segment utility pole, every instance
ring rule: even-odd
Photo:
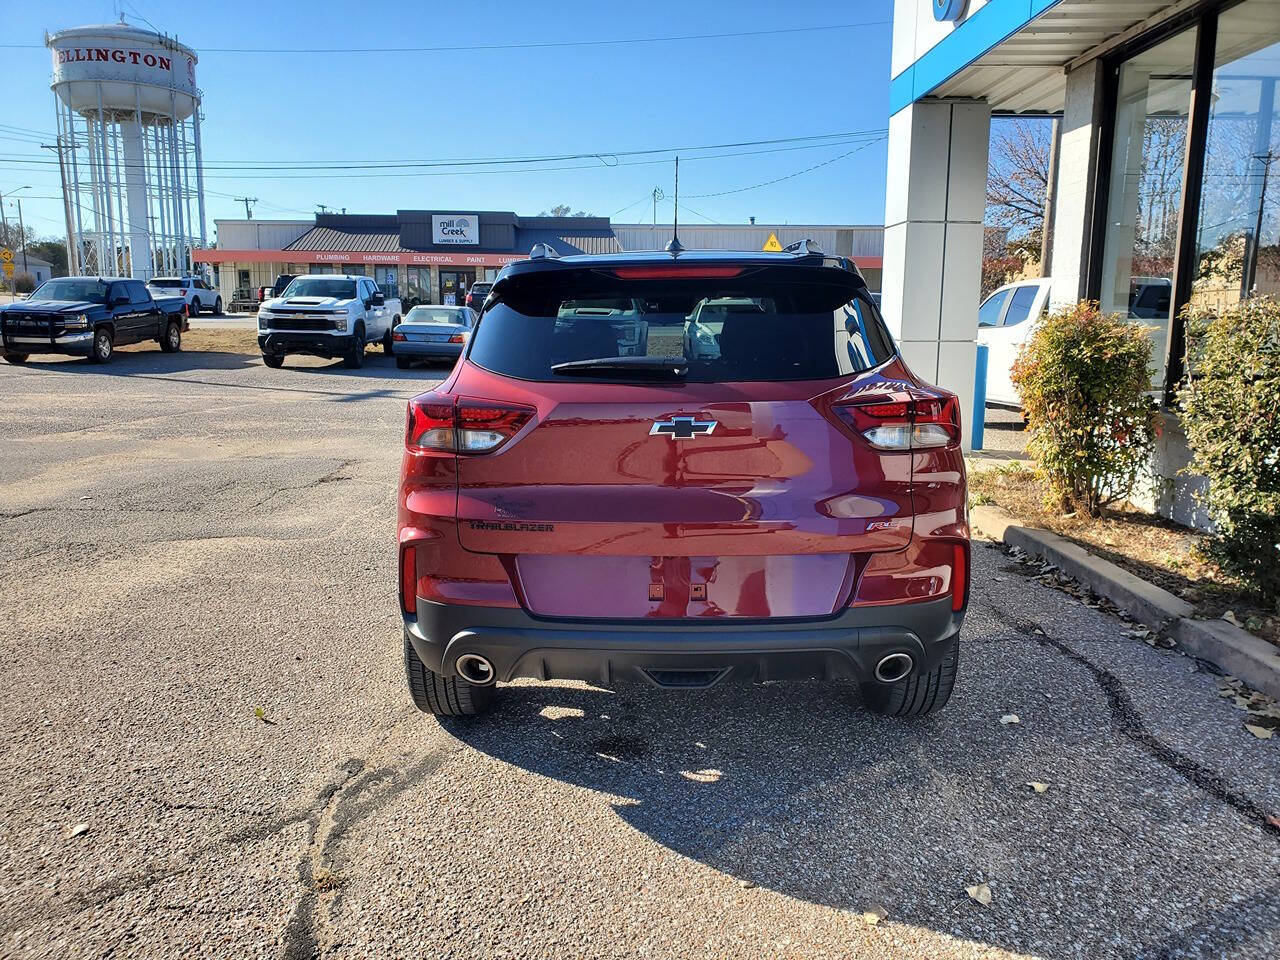
[[[73,255],[71,196],[67,179],[62,144],[62,135],[58,134],[56,145],[41,144],[41,149],[57,150],[60,178],[62,188],[64,215],[66,235],[67,276],[74,276],[79,275],[79,270]],[[149,221],[155,219],[148,216]],[[149,237],[153,235],[149,230]]]
[[[1248,258],[1242,278],[1242,298],[1248,297],[1255,284],[1262,234],[1264,213],[1267,194],[1269,173],[1271,164],[1280,158],[1273,150],[1263,154],[1257,154],[1252,158],[1263,164],[1260,193],[1255,227],[1248,251]]]
[[[0,224],[3,228],[3,237],[0,241],[0,246],[6,245],[9,241],[7,221],[7,217],[4,212],[4,207],[3,194],[0,194]],[[16,280],[11,273],[10,277],[11,293],[16,293]]]
[[[28,268],[27,253],[25,235],[25,227],[23,221],[21,198],[18,198],[17,204],[20,228],[20,239],[23,269],[23,273],[29,273]],[[1264,184],[1264,196],[1265,194],[1265,182]]]
[[[258,198],[243,197],[239,198],[232,198],[236,201],[245,203],[246,219],[251,221],[253,218],[253,213],[251,204],[257,202]]]

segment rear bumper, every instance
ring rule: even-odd
[[[439,674],[454,675],[457,658],[468,653],[481,655],[493,663],[496,678],[576,679],[607,685],[626,679],[641,679],[661,685],[706,685],[724,680],[744,682],[845,678],[873,681],[875,665],[888,653],[909,653],[919,669],[930,669],[937,662],[939,642],[959,632],[964,612],[952,612],[950,597],[892,606],[848,608],[836,616],[818,620],[709,622],[615,621],[552,621],[536,618],[519,609],[447,604],[417,599],[417,618],[404,617],[405,631],[423,664]],[[663,682],[681,672],[701,674],[702,682]]]
[[[278,332],[272,331],[258,336],[259,345],[262,353],[281,355],[302,353],[330,359],[341,357],[350,352],[354,344],[354,336],[349,334],[339,335],[331,335],[320,332]]]
[[[434,359],[439,358],[456,359],[461,355],[464,345],[460,344],[440,343],[429,343],[406,341],[393,341],[393,354],[398,357],[405,357],[411,359]]]

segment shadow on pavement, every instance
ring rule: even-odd
[[[1033,750],[998,732],[985,691],[970,690],[967,707],[955,701],[937,717],[895,722],[863,711],[856,685],[833,683],[726,687],[692,693],[625,685],[611,691],[551,685],[505,687],[494,712],[473,722],[449,721],[450,734],[488,755],[540,775],[609,795],[618,817],[664,846],[749,884],[855,914],[881,903],[895,920],[993,946],[1050,957],[1163,956],[1166,936],[1180,943],[1177,927],[1196,927],[1196,916],[1147,918],[1144,903],[1186,883],[1172,868],[1200,850],[1170,850],[1155,837],[1133,835],[1126,818],[1148,816],[1136,809],[1112,818],[1116,798],[1092,796],[1081,804],[1063,795],[1034,797],[1022,782],[1050,756],[1089,755],[1077,728],[1063,725]],[[998,907],[985,910],[968,900],[964,887],[986,880],[997,890]],[[1263,899],[1257,904],[1256,931],[1273,905]]]

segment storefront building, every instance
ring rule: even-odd
[[[1179,313],[1186,304],[1222,307],[1249,295],[1280,292],[1280,19],[1280,0],[1180,0],[900,0],[895,4],[884,271],[884,309],[915,369],[960,394],[971,419],[989,125],[993,113],[1060,116],[1046,224],[1053,307],[1087,298],[1154,329],[1153,388],[1168,404],[1183,374],[1184,335]]]
[[[254,301],[258,287],[272,284],[278,274],[337,273],[372,276],[384,291],[403,300],[406,309],[419,303],[460,304],[473,283],[494,277],[508,262],[526,257],[535,243],[550,243],[561,254],[614,252],[620,248],[606,217],[520,217],[511,212],[403,211],[387,215],[318,214],[313,221],[217,220],[218,247],[195,252],[195,260],[212,266],[214,283],[228,308]]]
[[[420,303],[461,303],[467,289],[477,280],[492,280],[505,264],[527,256],[536,243],[548,243],[561,255],[662,249],[671,237],[672,224],[613,224],[605,217],[523,217],[509,212],[401,211],[393,215],[319,214],[312,220],[216,220],[218,244],[214,249],[196,251],[195,260],[211,271],[212,280],[229,309],[253,305],[258,288],[272,284],[279,274],[342,273],[372,276],[389,295],[401,297],[407,307]],[[874,291],[880,288],[884,230],[878,225],[779,225],[753,224],[686,225],[680,228],[681,241],[687,249],[760,250],[806,238],[816,240],[826,252],[854,260]]]

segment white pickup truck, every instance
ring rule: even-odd
[[[280,368],[288,354],[306,354],[328,358],[342,358],[347,368],[361,367],[367,343],[380,341],[386,354],[392,354],[392,330],[399,324],[402,314],[401,301],[396,298],[386,298],[373,280],[363,276],[331,275],[300,275],[291,281],[281,295],[264,301],[258,311],[258,339],[264,363],[267,367]]]

